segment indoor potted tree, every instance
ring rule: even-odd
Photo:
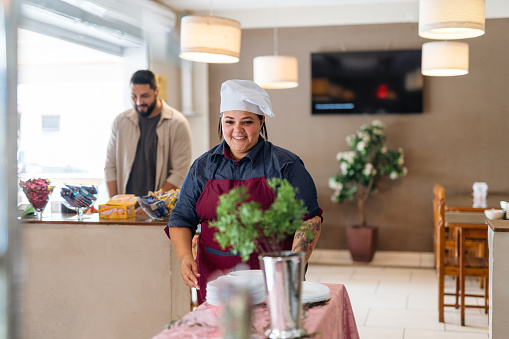
[[[402,149],[394,150],[388,150],[384,143],[386,138],[382,121],[374,120],[370,125],[362,125],[356,134],[347,136],[346,140],[351,150],[344,152],[339,152],[336,157],[340,167],[339,172],[329,179],[329,187],[334,190],[330,200],[336,203],[342,203],[345,199],[356,200],[360,224],[347,228],[347,242],[354,261],[368,262],[372,260],[376,247],[378,226],[368,226],[366,218],[365,204],[370,195],[376,193],[379,181],[382,177],[386,176],[394,180],[407,174],[407,170],[404,166],[404,155]]]

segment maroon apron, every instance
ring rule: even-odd
[[[230,248],[222,249],[219,244],[215,241],[214,236],[218,230],[214,227],[209,227],[209,221],[217,218],[216,212],[219,196],[230,191],[232,189],[242,185],[247,187],[250,197],[248,201],[255,201],[261,204],[262,209],[268,209],[276,197],[272,188],[268,184],[264,176],[245,180],[213,179],[209,179],[196,205],[196,210],[201,222],[201,232],[198,239],[197,260],[198,271],[200,275],[198,282],[200,289],[198,292],[198,303],[201,304],[206,298],[206,288],[207,282],[232,271],[238,264],[242,263],[240,256],[235,253],[230,252]],[[257,252],[252,254],[246,263],[252,269],[260,269],[258,257],[259,253]],[[284,249],[290,250],[293,242],[293,236],[287,238],[283,245]]]

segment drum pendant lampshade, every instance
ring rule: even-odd
[[[422,47],[422,74],[428,76],[455,76],[468,74],[469,56],[469,47],[467,43],[455,41],[438,41],[434,42],[424,43]]]
[[[181,22],[180,51],[180,57],[184,59],[198,62],[213,63],[235,63],[239,61],[240,48],[241,42],[241,31],[239,22],[231,19],[209,16],[189,16],[183,16]]]
[[[278,55],[278,36],[277,13],[277,0],[274,0],[274,28],[273,32],[274,36],[274,55],[258,56],[253,59],[253,81],[265,89],[286,89],[298,87],[298,63],[296,57]]]
[[[288,56],[271,55],[267,56],[258,56],[253,59],[253,80],[261,87],[267,89],[281,89],[294,88],[298,86],[298,63],[296,57]]]
[[[430,39],[439,39],[443,40],[471,38],[483,35],[485,32],[485,0],[419,0],[419,36]]]

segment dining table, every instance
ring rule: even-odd
[[[476,212],[454,211],[446,211],[445,218],[446,224],[487,224],[487,219],[484,212]]]
[[[509,201],[509,193],[488,193],[486,199],[481,201],[473,199],[472,192],[466,192],[462,193],[452,193],[446,195],[446,211],[471,212],[482,212],[487,209],[501,209],[500,202],[503,201]]]
[[[303,319],[302,326],[307,334],[306,338],[349,339],[359,339],[359,336],[351,303],[345,285],[324,283],[330,290],[330,299],[321,302],[303,306]],[[202,339],[218,339],[224,337],[221,326],[221,307],[205,302],[173,324],[152,338],[155,339],[181,339],[185,338]],[[251,319],[252,325],[251,339],[266,338],[264,333],[270,326],[269,310],[264,302],[253,306]]]

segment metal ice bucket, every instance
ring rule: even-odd
[[[287,338],[294,338],[302,336],[305,332],[301,327],[302,306],[301,301],[304,270],[304,253],[300,252],[284,251],[279,252],[274,252],[262,253],[259,257],[261,267],[264,273],[267,296],[267,300],[270,316],[270,329],[264,334],[272,339]]]

